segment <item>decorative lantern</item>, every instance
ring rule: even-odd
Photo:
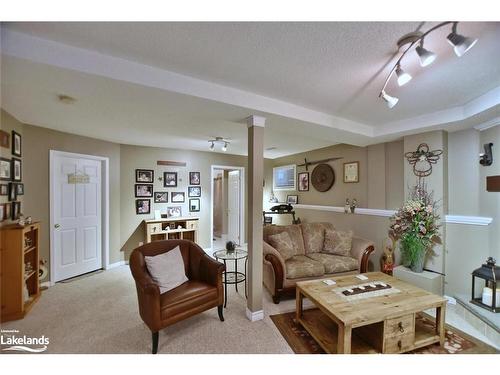
[[[489,257],[484,265],[472,272],[472,298],[470,302],[476,305],[484,308],[496,313],[500,312],[500,291],[497,291],[497,280],[500,280],[500,267],[495,265],[496,261],[491,257]],[[485,280],[485,285],[482,291],[482,297],[475,297],[475,278],[477,277]]]

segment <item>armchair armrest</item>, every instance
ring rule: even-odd
[[[204,254],[200,261],[200,279],[208,284],[215,286],[222,286],[222,274],[225,270],[225,265],[213,259],[209,255]]]
[[[275,285],[276,289],[282,289],[286,278],[286,268],[284,259],[278,251],[270,245],[264,241],[263,244],[263,250],[264,260],[270,263],[273,268],[275,276]]]
[[[368,262],[370,254],[374,251],[374,242],[361,238],[357,237],[353,237],[352,242],[351,254],[353,257],[358,259],[359,269],[359,273],[364,273],[368,271]]]

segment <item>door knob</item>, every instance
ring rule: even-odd
[[[54,226],[56,229],[60,227],[60,224],[55,224]]]

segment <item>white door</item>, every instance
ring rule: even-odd
[[[229,171],[228,176],[228,240],[236,242],[237,244],[241,244],[240,241],[240,177],[240,171]]]
[[[53,207],[52,216],[52,235],[54,256],[52,258],[55,264],[50,265],[54,268],[55,282],[96,270],[102,268],[102,246],[101,199],[102,195],[101,170],[101,162],[96,160],[58,155],[54,155],[51,171],[52,185],[51,199],[50,203]]]

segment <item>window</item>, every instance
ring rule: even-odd
[[[296,165],[289,165],[285,166],[277,167],[273,168],[273,190],[296,190]]]

